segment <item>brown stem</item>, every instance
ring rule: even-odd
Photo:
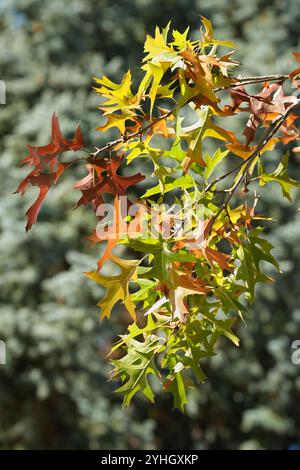
[[[243,85],[247,85],[271,81],[277,81],[282,82],[290,78],[290,76],[281,74],[282,75],[269,75],[257,77],[249,77],[239,78],[233,77],[233,79],[237,81],[227,86],[216,88],[214,91],[216,92],[236,87]]]

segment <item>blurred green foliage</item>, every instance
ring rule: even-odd
[[[139,398],[128,411],[122,409],[119,397],[113,394],[114,385],[106,381],[108,368],[104,357],[111,342],[120,331],[120,319],[99,325],[96,301],[99,297],[98,289],[85,279],[81,272],[94,268],[95,254],[83,240],[93,224],[93,216],[83,209],[71,211],[77,196],[69,191],[73,181],[70,175],[48,198],[36,227],[26,237],[24,213],[33,195],[21,199],[12,195],[22,175],[16,166],[26,153],[26,143],[43,144],[49,141],[51,115],[55,111],[59,114],[64,134],[71,134],[79,120],[89,141],[104,138],[93,131],[100,121],[97,96],[91,91],[91,76],[104,73],[117,80],[129,65],[137,75],[145,31],[152,34],[155,24],[165,25],[171,17],[175,26],[182,30],[188,23],[196,33],[200,13],[212,19],[218,37],[234,39],[240,46],[236,56],[242,62],[243,74],[283,73],[293,68],[292,50],[300,50],[299,24],[300,18],[300,0],[231,0],[92,0],[51,0],[2,0],[0,7],[0,78],[7,83],[7,104],[0,106],[1,189],[0,210],[1,217],[0,250],[0,338],[7,342],[7,365],[0,367],[0,448],[110,448],[237,449],[256,448],[283,449],[300,442],[300,366],[291,364],[291,342],[300,338],[299,268],[300,256],[300,219],[294,208],[279,198],[276,186],[263,192],[261,211],[278,219],[268,229],[268,235],[274,245],[284,273],[276,279],[276,283],[259,289],[255,307],[246,318],[247,327],[240,326],[241,346],[235,349],[224,341],[220,346],[219,355],[206,364],[207,383],[191,392],[186,417],[172,410],[166,397],[160,399],[155,409]],[[300,178],[299,160],[294,158],[291,175]]]

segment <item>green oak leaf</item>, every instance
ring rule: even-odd
[[[124,406],[129,406],[131,400],[136,393],[140,391],[153,403],[154,401],[154,394],[148,380],[148,375],[153,375],[159,379],[160,375],[155,362],[155,358],[162,348],[162,339],[153,335],[148,336],[144,335],[144,341],[138,341],[132,338],[128,338],[125,343],[127,351],[126,355],[120,359],[111,361],[114,365],[114,370],[112,371],[111,378],[120,377],[123,383],[124,384],[115,391],[123,394],[123,402]]]
[[[274,172],[270,174],[263,173],[260,177],[259,186],[263,186],[269,182],[277,182],[281,187],[282,193],[284,197],[291,201],[291,195],[290,193],[292,188],[300,188],[300,182],[292,179],[289,177],[288,172],[289,152],[286,152],[282,160]]]

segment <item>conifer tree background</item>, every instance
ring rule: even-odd
[[[22,200],[11,194],[19,182],[19,171],[15,166],[24,155],[26,142],[47,142],[50,118],[54,111],[60,115],[65,135],[72,132],[79,115],[84,132],[99,126],[98,98],[92,91],[89,77],[105,73],[117,81],[130,65],[136,74],[145,32],[153,33],[154,24],[164,25],[172,17],[174,27],[181,30],[190,24],[192,30],[198,28],[200,14],[211,18],[218,36],[235,40],[241,46],[237,56],[247,74],[285,73],[293,68],[291,50],[300,50],[299,24],[300,0],[281,1],[171,0],[162,3],[157,0],[95,1],[73,0],[64,4],[59,0],[4,0],[0,6],[0,77],[7,85],[7,105],[0,105],[1,193],[0,338],[7,342],[7,365],[0,368],[0,448],[235,448],[258,448],[281,449],[300,444],[299,425],[300,366],[291,364],[291,344],[294,339],[300,339],[300,306],[299,299],[300,219],[292,206],[278,198],[279,189],[271,187],[264,195],[263,212],[276,218],[278,222],[270,224],[269,235],[284,272],[274,284],[259,288],[254,310],[247,320],[247,328],[240,327],[241,346],[238,350],[224,342],[218,356],[206,364],[209,381],[191,393],[186,415],[171,411],[169,400],[162,397],[155,408],[148,406],[143,399],[136,399],[129,410],[123,411],[119,396],[111,394],[114,386],[106,382],[107,366],[104,359],[111,340],[120,330],[117,319],[100,327],[95,302],[98,298],[98,289],[83,278],[82,272],[94,268],[94,257],[87,243],[86,254],[82,254],[82,239],[94,222],[87,212],[71,211],[74,194],[67,191],[69,184],[67,178],[47,200],[34,231],[25,237],[23,214],[31,201],[30,194]],[[300,177],[299,159],[293,157],[293,177]]]

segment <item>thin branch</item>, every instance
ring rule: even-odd
[[[242,85],[247,85],[265,82],[272,81],[277,81],[282,82],[290,78],[290,76],[281,74],[279,75],[270,75],[255,77],[249,77],[239,78],[233,77],[233,79],[237,81],[227,86],[216,88],[214,91],[216,92],[232,88],[238,87]]]
[[[259,76],[241,77],[243,78],[237,77],[236,80],[238,80],[240,82],[254,81],[258,82],[269,81],[276,81],[276,80],[280,81],[285,80],[290,78],[290,76],[286,74],[275,74],[271,75]]]

